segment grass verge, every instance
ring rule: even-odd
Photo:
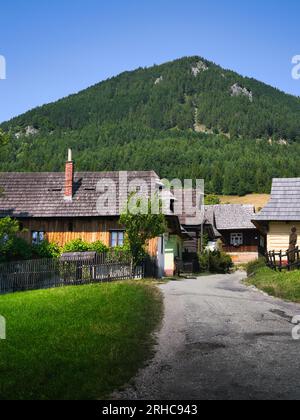
[[[60,400],[99,399],[107,397],[113,391],[128,382],[151,354],[153,342],[152,333],[159,323],[162,313],[162,298],[158,289],[149,282],[126,282],[120,283],[80,286],[22,293],[0,296],[0,314],[7,319],[7,339],[0,342],[0,399],[25,400],[31,399],[38,400]]]
[[[251,276],[247,279],[246,283],[249,285],[253,285],[259,289],[275,297],[283,299],[289,301],[300,303],[300,271],[284,272],[278,272],[265,267],[259,268],[253,272]]]

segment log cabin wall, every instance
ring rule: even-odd
[[[267,238],[268,251],[272,251],[279,252],[281,251],[285,252],[289,247],[289,237],[291,233],[292,228],[296,226],[298,237],[298,246],[300,243],[300,222],[269,222],[269,226]]]
[[[223,248],[224,252],[230,253],[241,252],[239,253],[255,252],[259,252],[260,238],[260,233],[256,230],[240,230],[236,229],[238,230],[220,231],[223,238]],[[243,233],[243,245],[236,247],[231,245],[231,233]]]
[[[30,243],[32,240],[32,232],[36,231],[45,233],[45,239],[50,242],[54,242],[62,246],[71,241],[77,239],[81,239],[86,242],[91,243],[97,241],[103,242],[106,246],[110,246],[110,237],[111,231],[123,229],[118,222],[118,218],[75,218],[53,219],[34,219],[24,219],[20,220],[25,232],[20,235]],[[157,251],[158,239],[156,238],[150,241],[147,247],[148,251],[151,256],[157,256]]]

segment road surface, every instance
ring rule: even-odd
[[[300,313],[300,306],[269,297],[242,284],[246,274],[240,272],[230,275],[221,275],[207,276],[192,280],[174,281],[161,286],[165,301],[165,315],[161,330],[157,334],[158,343],[155,356],[126,389],[113,396],[118,399],[142,400],[146,399],[179,400],[194,400],[281,399],[300,399],[300,341],[292,340],[292,330],[294,326],[291,321],[294,316]]]

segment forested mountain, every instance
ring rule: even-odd
[[[155,169],[162,177],[175,178],[205,178],[207,189],[212,193],[239,194],[250,192],[269,192],[272,176],[298,176],[300,164],[300,99],[286,94],[253,79],[245,78],[198,57],[190,57],[161,65],[122,74],[55,103],[34,109],[1,125],[2,130],[11,131],[11,142],[1,150],[0,171],[62,171],[67,147],[73,147],[77,170],[140,170]]]

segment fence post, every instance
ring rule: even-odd
[[[281,273],[282,269],[282,251],[280,251],[279,256],[279,270]]]

